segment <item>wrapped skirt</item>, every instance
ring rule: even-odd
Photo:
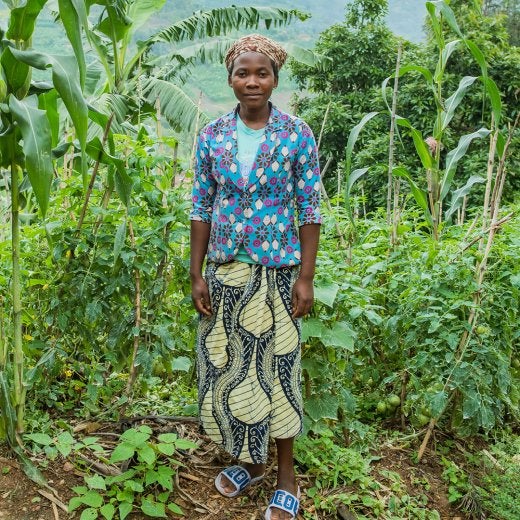
[[[266,463],[269,438],[292,438],[302,431],[300,322],[291,317],[292,288],[298,273],[298,267],[267,268],[261,265],[234,261],[226,264],[208,263],[205,274],[211,298],[212,315],[200,317],[197,339],[197,361],[199,396],[199,406],[201,425],[206,434],[232,456],[243,462]]]

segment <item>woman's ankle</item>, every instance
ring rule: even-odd
[[[265,471],[265,464],[260,464],[246,463],[242,466],[248,471],[252,478],[255,478],[263,475]]]

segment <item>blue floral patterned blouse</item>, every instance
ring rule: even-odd
[[[316,142],[308,125],[301,119],[283,112],[271,105],[270,117],[263,136],[248,181],[242,178],[237,157],[237,108],[209,124],[201,131],[198,140],[190,219],[210,223],[211,227],[208,249],[208,260],[220,263],[232,261],[242,245],[253,260],[269,267],[295,266],[301,262],[301,249],[296,225],[321,224],[321,216],[319,211],[320,193],[320,174]]]

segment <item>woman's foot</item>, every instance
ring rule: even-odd
[[[289,471],[282,474],[279,473],[277,483],[276,489],[286,491],[290,493],[297,498],[298,490],[294,471]],[[271,509],[271,520],[292,520],[293,516],[289,513],[285,511],[279,509],[273,506]]]
[[[240,465],[245,468],[249,474],[252,479],[263,476],[265,469],[265,464],[257,464],[245,463]],[[237,489],[235,485],[223,474],[221,477],[221,483],[224,491],[227,494],[233,493]]]

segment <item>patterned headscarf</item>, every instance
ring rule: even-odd
[[[229,71],[235,59],[242,54],[248,52],[257,52],[265,55],[274,62],[278,69],[279,70],[285,62],[287,57],[287,53],[279,44],[272,40],[259,34],[250,34],[235,41],[226,54],[225,63],[227,70]]]

